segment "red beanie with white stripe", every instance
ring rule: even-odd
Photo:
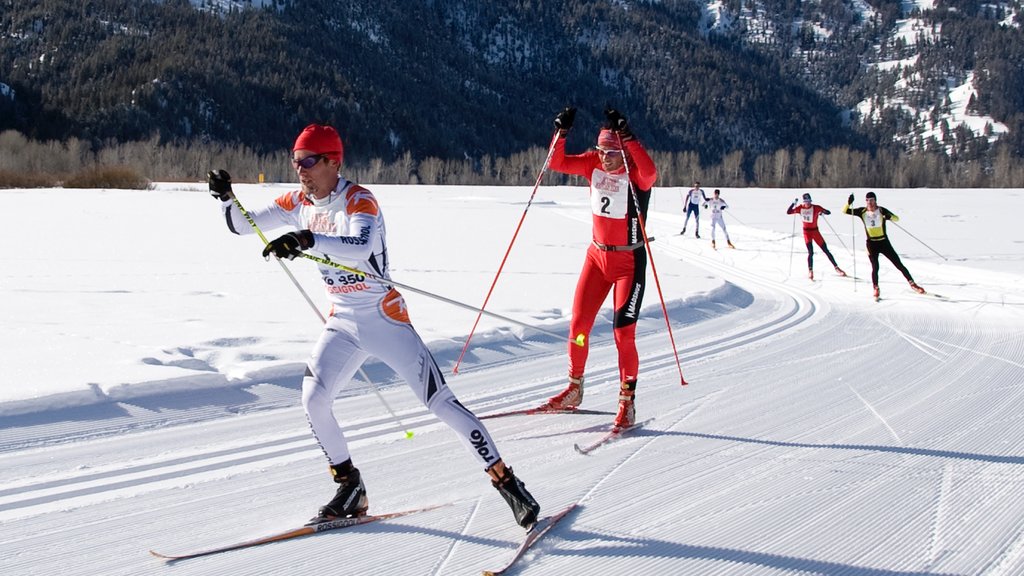
[[[602,129],[598,136],[597,143],[597,147],[606,150],[621,150],[620,137],[609,129]]]

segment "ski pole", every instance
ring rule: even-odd
[[[643,237],[646,251],[651,264],[652,271],[664,316],[673,352],[681,380],[681,385],[687,385],[682,369],[666,305],[664,299],[654,260],[653,253],[650,247],[650,239],[647,234],[641,208],[635,188],[632,184],[625,148],[620,134],[615,132],[621,150],[627,181],[637,212],[637,216],[640,232]]]
[[[849,248],[847,248],[844,242],[833,227],[827,218],[823,213],[822,218],[826,223],[832,232],[840,242],[843,246],[845,250],[849,252]]]
[[[416,293],[459,307],[473,311],[480,312],[494,318],[532,330],[559,339],[563,338],[565,334],[560,334],[534,326],[512,318],[491,312],[424,290],[386,278],[335,262],[325,257],[319,257],[304,252],[300,255],[305,258],[324,265],[348,272],[361,275],[385,286],[395,286]],[[235,198],[236,205],[249,223],[255,225],[249,213],[243,209]],[[258,232],[265,244],[269,243],[262,232]]]
[[[556,143],[560,135],[556,128],[548,149],[546,157],[537,177],[536,182],[506,251],[471,329],[467,336],[461,352],[453,368],[453,374],[457,374],[459,367],[486,307],[509,255],[544,175],[552,157]]]
[[[727,214],[732,218],[736,220],[739,224],[744,226],[746,227],[747,225],[737,217],[730,211],[731,212],[724,212]]]
[[[851,219],[851,236],[852,254],[853,262],[854,284],[854,292],[857,293],[857,287],[856,246],[857,239],[856,236],[856,227],[855,222]]]
[[[890,220],[890,221],[913,238],[944,260],[949,260],[947,258],[927,244],[914,235],[905,228],[894,221]]]
[[[795,248],[795,237],[796,219],[796,215],[794,214],[793,218],[791,236],[791,248],[789,260],[789,271],[787,277],[787,279],[791,278],[792,274],[793,261],[793,257]]]
[[[415,433],[406,427],[380,392],[378,388],[360,365],[358,372],[374,392],[387,411],[404,432],[407,439],[411,439]],[[280,258],[274,258],[280,265],[282,269],[302,295],[313,311],[325,325],[327,320],[308,294],[285,264]],[[250,225],[263,241],[265,245],[268,243],[263,233],[234,195],[233,200],[236,206],[245,216]],[[307,363],[307,367],[314,378],[318,378],[314,373],[312,369]]]

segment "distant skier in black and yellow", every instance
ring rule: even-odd
[[[904,276],[912,289],[919,293],[924,294],[925,290],[916,283],[892,246],[886,234],[886,221],[898,222],[900,218],[887,209],[878,205],[876,194],[872,192],[868,192],[865,197],[866,207],[851,208],[855,198],[852,193],[849,197],[843,212],[862,219],[867,237],[866,246],[872,269],[871,276],[873,287],[873,296],[877,301],[880,297],[878,282],[879,256],[884,254]]]

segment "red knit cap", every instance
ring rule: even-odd
[[[298,136],[293,147],[293,152],[299,150],[307,150],[317,154],[322,154],[333,160],[342,162],[344,150],[341,139],[337,131],[332,126],[313,124],[309,124]]]
[[[598,135],[597,144],[598,148],[609,150],[621,150],[620,137],[608,129],[602,129]]]

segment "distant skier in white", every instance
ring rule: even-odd
[[[729,248],[735,248],[730,239],[727,230],[723,215],[723,211],[728,208],[728,204],[720,196],[720,190],[715,188],[712,198],[707,200],[704,204],[705,209],[711,208],[711,242],[712,248],[716,249],[716,226],[720,226],[722,230]]]
[[[319,268],[332,307],[302,380],[302,400],[310,427],[328,460],[330,473],[338,487],[332,500],[320,508],[310,524],[333,519],[366,515],[369,504],[361,473],[353,464],[346,439],[332,408],[339,389],[349,382],[369,355],[378,358],[403,378],[424,405],[455,432],[465,447],[484,467],[493,484],[512,509],[517,522],[528,529],[535,523],[540,507],[511,468],[506,466],[488,431],[474,413],[461,404],[446,383],[432,355],[412,325],[404,298],[393,286],[320,263]],[[302,188],[284,194],[265,207],[248,213],[262,230],[289,226],[294,230],[267,243],[262,256],[293,259],[309,249],[349,267],[387,279],[389,261],[383,213],[373,193],[339,175],[344,153],[341,138],[332,126],[310,124],[298,135],[290,157]],[[225,170],[214,170],[208,175],[211,194],[222,201],[222,209],[230,230],[238,235],[255,232],[234,202],[230,176]]]
[[[695,237],[700,239],[699,230],[700,206],[702,201],[706,203],[709,199],[704,191],[700,186],[700,182],[695,180],[694,185],[684,196],[684,205],[686,212],[685,217],[684,226],[680,234],[685,234],[691,214],[694,216],[695,224]]]

